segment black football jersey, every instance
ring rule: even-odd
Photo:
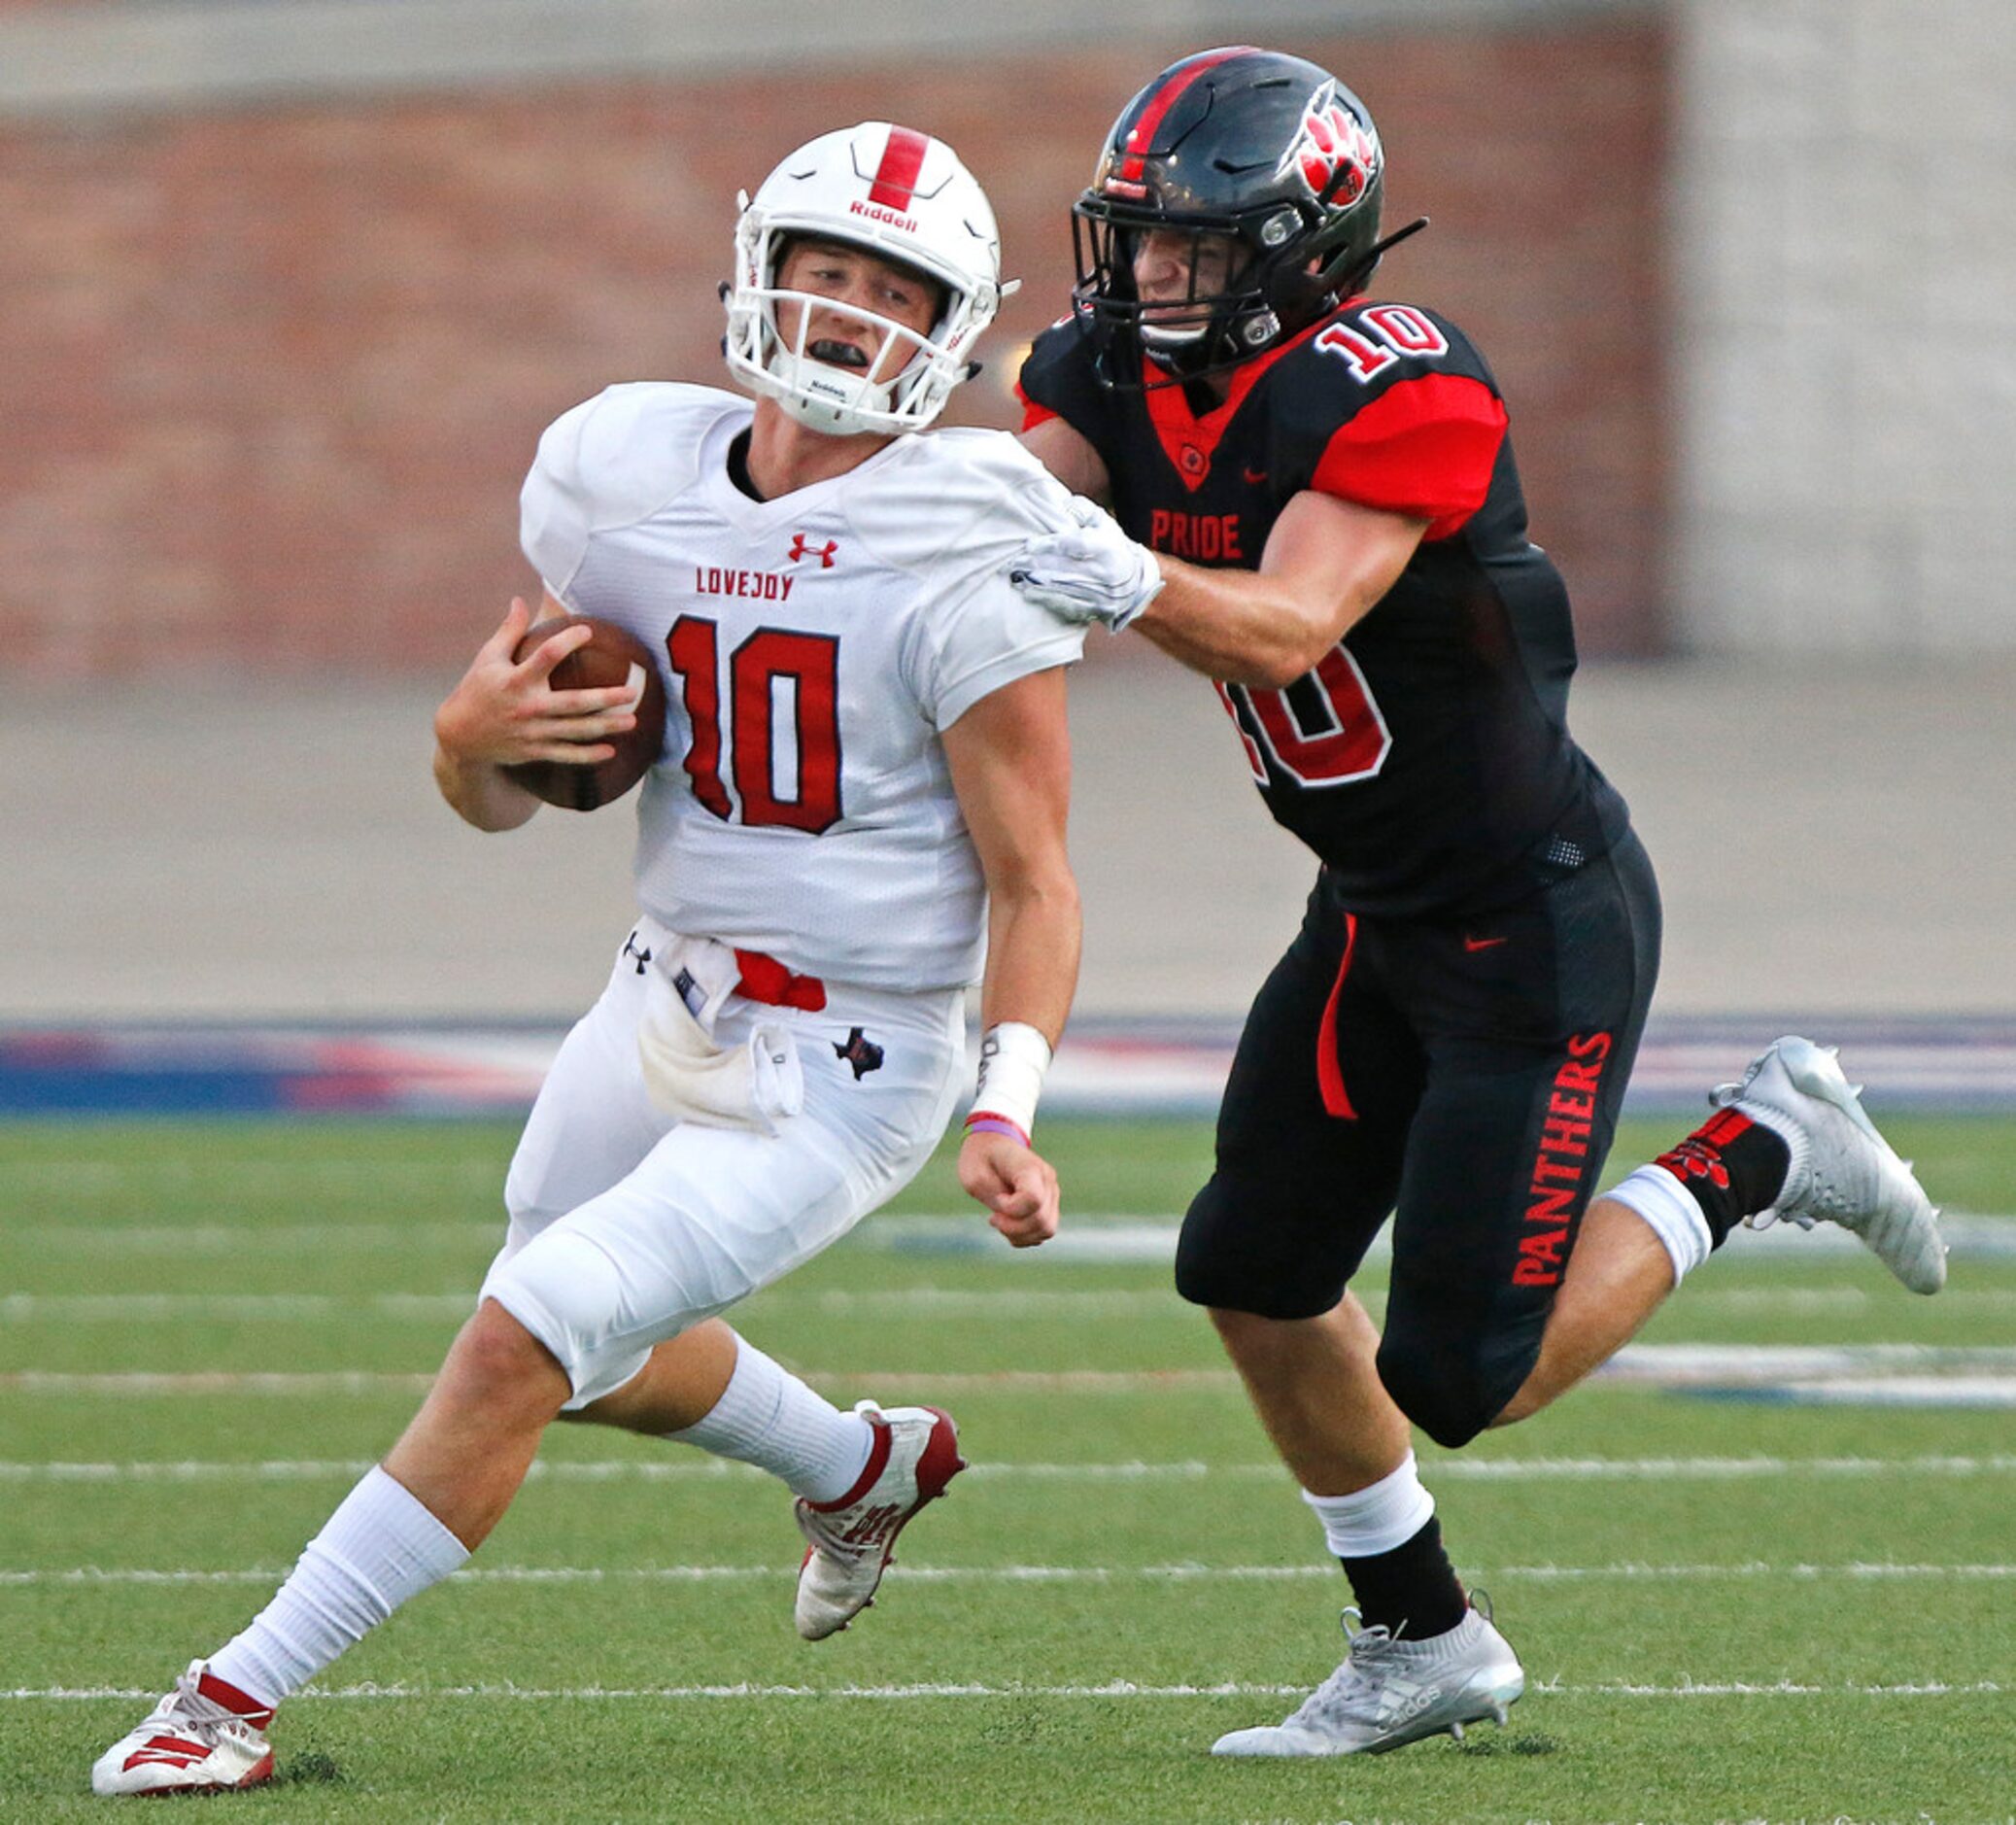
[[[1397,584],[1310,673],[1281,690],[1227,683],[1218,688],[1273,815],[1322,858],[1344,906],[1372,915],[1459,914],[1510,902],[1607,850],[1628,827],[1625,804],[1568,735],[1564,711],[1576,657],[1568,598],[1557,568],[1531,540],[1499,391],[1481,356],[1457,327],[1420,306],[1357,299],[1232,373],[1231,395],[1219,405],[1179,385],[1120,394],[1099,384],[1090,343],[1069,319],[1039,337],[1020,374],[1027,425],[1059,416],[1087,438],[1107,464],[1119,524],[1141,543],[1200,565],[1256,568],[1277,517],[1292,496],[1311,489],[1431,522]]]

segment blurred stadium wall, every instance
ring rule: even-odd
[[[689,0],[0,0],[0,628],[16,681],[178,671],[450,671],[525,578],[515,548],[515,492],[539,428],[569,403],[621,377],[714,378],[734,193],[808,134],[862,118],[900,118],[952,140],[993,193],[1022,293],[1002,316],[990,377],[960,403],[966,420],[1007,424],[1018,348],[1061,308],[1070,278],[1067,211],[1120,103],[1164,62],[1206,44],[1258,38],[1326,62],[1367,96],[1387,141],[1392,221],[1436,220],[1385,271],[1385,289],[1437,303],[1479,335],[1509,396],[1536,528],[1569,573],[1589,653],[1829,648],[1924,652],[2016,647],[1994,583],[2009,572],[2016,473],[2016,11],[2003,0],[1368,0],[1360,5],[1047,0],[718,3]]]

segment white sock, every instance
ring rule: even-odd
[[[210,1671],[265,1705],[277,1705],[411,1598],[459,1568],[470,1557],[467,1549],[423,1503],[380,1467],[373,1467],[349,1495],[307,1547],[277,1594],[245,1630],[209,1659]]]
[[[1416,1455],[1411,1449],[1400,1466],[1381,1480],[1360,1491],[1341,1497],[1320,1497],[1304,1490],[1303,1498],[1320,1519],[1329,1550],[1338,1558],[1364,1558],[1393,1550],[1417,1534],[1434,1514],[1434,1499],[1419,1479]]]
[[[1653,1229],[1671,1258],[1676,1288],[1691,1270],[1709,1259],[1714,1238],[1698,1203],[1672,1173],[1660,1166],[1650,1164],[1639,1167],[1604,1195],[1623,1204],[1641,1217]]]
[[[851,1491],[867,1464],[873,1436],[866,1419],[839,1410],[746,1340],[737,1337],[738,1353],[732,1378],[715,1407],[700,1423],[666,1436],[720,1457],[753,1464],[780,1478],[799,1496],[815,1502],[834,1501]]]

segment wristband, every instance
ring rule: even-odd
[[[1020,1022],[1000,1022],[988,1028],[982,1038],[973,1117],[994,1117],[1013,1125],[1025,1143],[1032,1130],[1043,1078],[1053,1055],[1048,1042],[1035,1026]]]
[[[1017,1141],[1026,1148],[1032,1145],[1029,1133],[1003,1117],[977,1112],[968,1117],[964,1124],[966,1133],[983,1132],[1003,1134]]]

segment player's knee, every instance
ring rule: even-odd
[[[493,1267],[484,1286],[484,1312],[493,1309],[533,1349],[559,1364],[571,1392],[582,1392],[589,1364],[611,1341],[611,1331],[628,1306],[623,1275],[609,1255],[585,1238],[557,1230],[543,1230],[515,1255]]]
[[[1239,1222],[1240,1191],[1215,1175],[1193,1198],[1179,1232],[1175,1268],[1176,1289],[1184,1300],[1209,1309],[1223,1335],[1222,1320],[1250,1315],[1266,1321],[1312,1317],[1335,1304],[1342,1287],[1317,1287],[1305,1260],[1286,1261],[1265,1251],[1249,1226]]]
[[[568,1392],[564,1371],[550,1351],[521,1321],[495,1299],[486,1297],[456,1339],[443,1372],[456,1395],[484,1405],[558,1406]]]
[[[1214,1246],[1222,1199],[1214,1177],[1193,1197],[1179,1233],[1175,1264],[1175,1284],[1179,1295],[1187,1302],[1210,1308],[1236,1302],[1220,1296],[1224,1289],[1220,1267],[1221,1252]]]
[[[1489,1387],[1482,1365],[1469,1352],[1429,1335],[1395,1326],[1390,1324],[1376,1356],[1381,1382],[1407,1418],[1441,1447],[1452,1449],[1466,1444],[1491,1424],[1503,1402],[1503,1394]]]
[[[1207,1307],[1208,1316],[1222,1344],[1236,1359],[1244,1348],[1249,1349],[1266,1334],[1266,1328],[1280,1322],[1250,1312],[1220,1306]]]

